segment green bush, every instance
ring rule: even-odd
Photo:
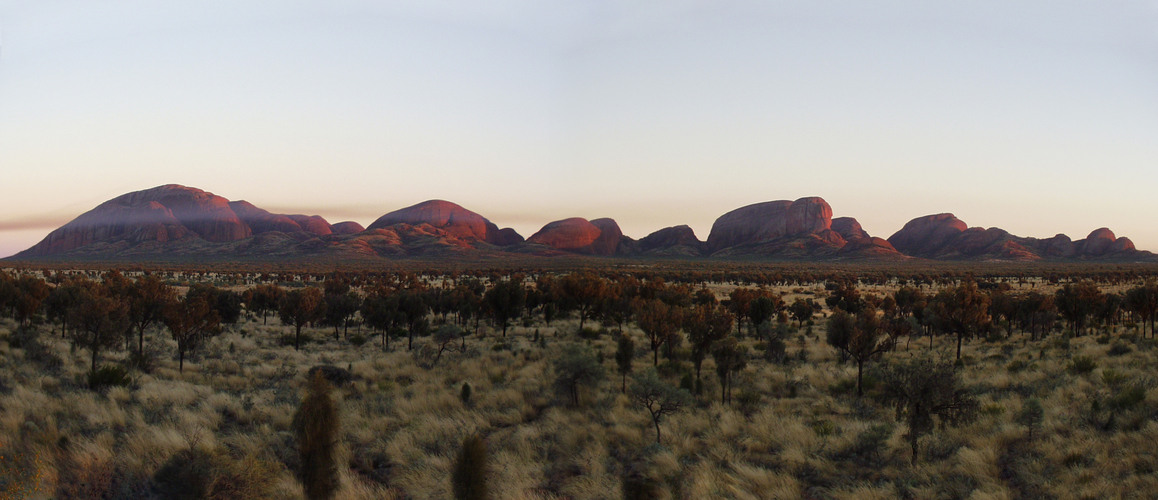
[[[97,371],[88,375],[88,385],[91,389],[95,390],[107,387],[116,386],[127,387],[133,382],[128,372],[125,368],[118,365],[105,365],[100,367]]]
[[[1098,367],[1096,362],[1092,357],[1079,355],[1074,357],[1071,361],[1070,365],[1066,369],[1074,374],[1088,374]]]
[[[1108,349],[1108,354],[1112,356],[1117,356],[1124,355],[1129,353],[1133,350],[1128,344],[1121,342],[1116,342]]]

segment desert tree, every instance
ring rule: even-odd
[[[521,313],[526,302],[526,291],[520,279],[513,278],[496,282],[483,296],[483,303],[488,314],[494,320],[495,326],[501,326],[505,338],[511,320],[518,317]]]
[[[139,360],[143,360],[144,352],[144,333],[150,326],[164,322],[167,306],[175,300],[176,293],[173,288],[165,284],[157,275],[147,274],[140,277],[129,287],[126,299],[130,324],[137,334],[138,345],[137,354]]]
[[[1040,428],[1044,414],[1042,406],[1040,402],[1037,398],[1029,398],[1023,402],[1022,408],[1016,416],[1015,421],[1027,428],[1028,435],[1029,439],[1033,439],[1035,429]]]
[[[126,305],[115,296],[111,296],[105,287],[93,287],[84,291],[69,312],[69,322],[74,326],[70,333],[74,344],[90,350],[91,358],[91,374],[95,375],[101,350],[117,346],[119,339],[127,329],[129,324]]]
[[[573,344],[565,345],[553,361],[553,365],[556,377],[556,387],[567,395],[569,404],[573,406],[578,406],[580,402],[580,387],[585,386],[595,386],[605,378],[605,370],[589,347]]]
[[[440,359],[443,352],[447,350],[453,342],[462,337],[463,329],[455,325],[447,323],[440,326],[434,331],[433,339],[438,348],[434,363],[437,364]]]
[[[429,304],[421,287],[416,286],[409,288],[398,289],[394,294],[397,298],[397,310],[406,326],[408,335],[408,350],[413,350],[413,338],[420,328],[425,329],[427,325],[426,317],[430,310]]]
[[[337,451],[340,433],[340,416],[337,403],[332,394],[332,387],[319,369],[309,378],[305,395],[292,420],[292,425],[298,448],[300,465],[297,475],[302,484],[305,496],[310,500],[329,499],[335,496],[340,486]]]
[[[717,342],[711,353],[716,363],[716,371],[721,383],[721,402],[726,405],[731,399],[733,375],[743,369],[747,363],[747,348],[743,346],[733,337],[730,336]]]
[[[962,385],[954,366],[950,363],[936,361],[926,357],[899,362],[886,367],[882,374],[882,400],[896,409],[896,420],[905,422],[909,429],[906,437],[912,451],[911,464],[917,463],[919,438],[932,432],[937,421],[943,426],[954,426],[972,421],[977,414],[978,402]]]
[[[1097,310],[1100,304],[1104,299],[1104,295],[1093,282],[1087,280],[1076,283],[1067,283],[1055,293],[1055,304],[1060,314],[1067,322],[1074,335],[1082,335],[1089,319]]]
[[[680,411],[694,402],[692,396],[686,391],[666,383],[659,378],[654,368],[650,368],[645,373],[634,375],[630,393],[633,401],[648,411],[656,431],[656,443],[661,443],[661,433],[660,422],[663,417]]]
[[[635,345],[633,340],[627,334],[620,334],[617,344],[617,349],[615,355],[617,370],[622,377],[621,386],[621,392],[626,394],[626,381],[627,375],[632,371],[632,365],[635,354]]]
[[[485,500],[491,498],[488,483],[489,468],[487,451],[484,440],[475,433],[464,438],[461,448],[455,459],[451,479],[453,495],[456,500]]]
[[[68,338],[69,326],[69,312],[81,299],[82,295],[96,286],[92,281],[82,278],[73,277],[65,280],[52,289],[44,304],[45,313],[48,318],[61,324],[62,337]]]
[[[844,282],[835,285],[829,292],[828,296],[825,300],[826,305],[831,309],[840,309],[850,313],[855,314],[859,312],[865,303],[855,282]]]
[[[336,341],[339,337],[339,331],[342,331],[343,336],[348,336],[348,328],[359,308],[362,302],[355,293],[347,288],[344,292],[325,293],[324,297],[325,305],[325,312],[324,323],[334,328],[334,335]]]
[[[176,342],[179,360],[179,372],[183,372],[183,365],[186,354],[195,350],[205,337],[217,333],[219,329],[220,319],[217,311],[210,302],[210,297],[204,294],[188,293],[180,299],[170,301],[165,308],[163,316],[163,322]]]
[[[1144,338],[1147,324],[1149,322],[1151,339],[1155,336],[1155,320],[1158,315],[1158,283],[1152,281],[1148,281],[1142,285],[1130,289],[1126,292],[1125,299],[1125,307],[1139,318],[1142,324],[1142,332]]]
[[[280,306],[279,311],[280,318],[283,324],[292,325],[295,329],[295,350],[300,350],[301,332],[303,326],[314,323],[324,318],[325,310],[324,296],[321,290],[315,287],[306,287],[302,289],[292,291],[286,294]]]
[[[733,324],[733,319],[726,307],[710,305],[701,305],[692,309],[683,319],[683,325],[691,346],[691,353],[696,375],[696,382],[697,388],[701,380],[701,370],[704,359],[710,354],[713,344],[729,335]]]
[[[278,286],[273,284],[261,284],[245,291],[242,296],[246,309],[253,313],[261,315],[263,325],[266,324],[268,314],[272,312],[276,314],[285,295],[285,290]]]
[[[387,289],[382,287],[374,287],[363,300],[360,311],[365,324],[371,328],[380,332],[382,337],[382,351],[388,350],[391,331],[404,321],[402,316],[398,309],[397,296]]]
[[[828,338],[830,345],[840,350],[842,359],[853,359],[857,365],[856,393],[858,397],[863,396],[863,372],[865,364],[883,353],[892,349],[895,344],[895,338],[887,334],[880,318],[875,309],[867,306],[855,316],[838,309],[833,313],[828,322]]]
[[[50,287],[40,278],[30,275],[23,275],[16,280],[17,293],[13,302],[14,319],[24,326],[28,326],[40,310],[43,303],[50,294]]]
[[[789,312],[792,318],[797,321],[798,326],[802,326],[804,322],[810,320],[815,312],[814,304],[811,300],[807,300],[797,297],[789,307]]]
[[[659,348],[670,341],[672,337],[678,334],[678,329],[682,320],[680,311],[658,299],[638,299],[634,306],[636,323],[648,338],[653,355],[653,365],[658,367],[658,358]]]
[[[602,303],[608,292],[608,285],[607,280],[589,271],[572,272],[557,281],[557,285],[565,309],[573,309],[578,313],[580,321],[579,329],[582,330],[586,322]]]
[[[977,283],[972,280],[967,280],[955,287],[943,290],[937,294],[934,300],[936,315],[941,321],[942,327],[956,334],[956,359],[960,361],[963,339],[967,336],[973,336],[987,328],[991,320],[989,312],[989,295],[979,290]]]

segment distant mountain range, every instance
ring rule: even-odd
[[[791,260],[904,260],[916,258],[941,260],[1080,261],[1158,261],[1157,255],[1136,249],[1130,239],[1117,237],[1107,228],[1097,229],[1084,239],[1075,241],[1064,235],[1043,239],[1014,236],[999,228],[972,228],[949,213],[915,218],[886,240],[869,235],[853,217],[832,218],[832,208],[818,196],[790,201],[771,201],[738,208],[717,218],[706,241],[701,241],[687,225],[663,228],[637,241],[624,235],[613,218],[589,220],[577,217],[551,222],[526,239],[511,228],[500,228],[484,217],[449,201],[433,200],[387,213],[365,228],[355,222],[330,223],[320,216],[275,214],[243,201],[231,201],[203,190],[177,185],[167,185],[119,196],[100,205],[53,231],[36,245],[10,258],[14,260],[59,261],[92,260],[179,261],[355,259],[378,259],[580,255],[698,259]]]

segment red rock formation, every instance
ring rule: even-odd
[[[870,238],[870,235],[864,230],[859,222],[855,218],[849,217],[832,218],[831,229],[841,235],[844,239],[848,240],[866,238]]]
[[[707,241],[708,252],[715,252],[721,249],[740,245],[764,242],[788,236],[798,236],[816,233],[831,228],[832,210],[823,199],[816,197],[800,198],[794,202],[784,201],[773,201],[750,205],[729,212],[718,218],[713,225]]]
[[[317,215],[311,216],[296,214],[285,216],[298,224],[304,231],[317,236],[324,236],[332,234],[331,226],[325,219]]]
[[[249,226],[253,234],[261,234],[274,231],[286,233],[298,232],[303,230],[299,224],[287,216],[279,214],[273,214],[257,207],[244,200],[229,203],[229,205],[242,222]]]
[[[332,233],[338,235],[348,235],[357,234],[366,231],[364,227],[358,223],[353,221],[344,221],[332,225],[331,228]]]
[[[888,238],[888,242],[901,253],[912,256],[929,257],[942,250],[950,241],[968,228],[966,224],[950,213],[943,213],[916,218],[910,221],[899,231]]]
[[[695,235],[693,230],[688,225],[682,225],[666,228],[656,231],[639,240],[639,250],[644,253],[684,246],[688,247],[697,253],[701,250],[703,243]]]
[[[459,238],[483,241],[491,244],[503,246],[521,242],[522,238],[512,229],[501,230],[494,224],[480,215],[453,203],[441,200],[430,200],[389,213],[381,217],[371,224],[368,229],[384,228],[397,224],[406,224],[413,225],[426,224],[442,229]]]
[[[587,250],[597,241],[602,231],[599,227],[582,218],[575,217],[549,223],[525,241],[529,243],[542,244],[556,249],[580,252]]]

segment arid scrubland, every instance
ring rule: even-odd
[[[953,365],[957,338],[951,334],[899,336],[894,348],[866,364],[861,398],[856,396],[857,366],[826,341],[826,319],[833,311],[825,306],[808,321],[779,321],[784,355],[768,357],[769,339],[743,323],[738,340],[747,362],[733,375],[731,403],[723,403],[715,356],[704,356],[699,392],[695,390],[692,345],[684,338],[660,348],[658,376],[669,385],[697,392],[691,405],[662,418],[659,444],[651,414],[624,392],[616,361],[619,325],[589,317],[580,332],[578,312],[546,323],[541,316],[517,319],[507,331],[483,321],[438,356],[435,335],[417,335],[410,350],[405,335],[392,339],[386,351],[370,327],[355,325],[336,339],[333,328],[307,325],[300,350],[293,347],[294,327],[250,312],[190,352],[180,370],[176,343],[163,327],[146,332],[147,369],[130,369],[124,383],[89,389],[90,352],[61,337],[61,326],[48,321],[21,325],[11,319],[0,320],[0,491],[3,498],[240,498],[301,498],[294,422],[312,367],[330,366],[340,414],[337,498],[453,498],[451,476],[464,439],[478,434],[486,445],[488,486],[495,499],[622,498],[626,490],[660,498],[1151,498],[1158,494],[1158,398],[1154,375],[1158,349],[1137,324],[1126,320],[1084,326],[1085,335],[1074,335],[1060,320],[1039,340],[1000,321],[965,338],[955,372],[976,405],[975,417],[957,426],[938,426],[920,440],[919,456],[913,464],[905,421],[883,400],[882,371],[911,358],[930,357]],[[562,352],[589,352],[603,370],[578,386],[578,405],[558,383]],[[630,320],[621,329],[635,344],[631,378],[652,368],[654,355],[647,334]],[[788,304],[798,297],[823,302],[833,291],[819,284],[774,289]],[[132,367],[131,350],[109,349],[100,364]],[[889,295],[898,288],[864,288],[866,294]],[[433,332],[443,318],[430,314]]]

